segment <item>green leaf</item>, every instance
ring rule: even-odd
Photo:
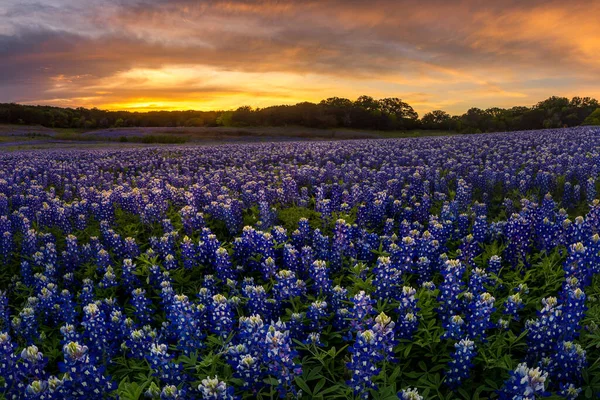
[[[313,395],[315,395],[322,389],[326,382],[325,378],[323,378],[319,381],[318,381],[314,388]]]
[[[322,376],[320,373],[322,369],[322,366],[318,366],[309,370],[306,379],[307,382],[313,380],[321,378]]]
[[[312,396],[312,393],[309,387],[303,379],[299,376],[298,375],[295,379],[296,384],[304,391],[302,392],[306,392],[307,394]]]

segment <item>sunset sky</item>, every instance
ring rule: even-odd
[[[459,114],[471,107],[530,105],[551,95],[600,97],[600,1],[466,1],[432,0],[404,1],[393,0],[213,1],[185,0],[0,0],[0,102],[137,110],[166,109],[231,109],[243,105],[262,106],[320,100],[334,95],[354,99],[363,93],[376,97],[398,97],[411,104],[420,114],[437,108]]]

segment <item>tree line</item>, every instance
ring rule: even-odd
[[[568,127],[585,124],[600,125],[600,104],[596,99],[588,97],[577,97],[569,98],[553,96],[530,107],[518,106],[510,108],[471,108],[465,114],[452,116],[443,110],[434,110],[420,117],[409,104],[398,98],[375,99],[369,96],[361,96],[354,101],[334,96],[317,103],[304,102],[293,105],[281,105],[259,108],[244,106],[232,111],[160,111],[138,112],[77,108],[64,108],[48,106],[35,106],[10,103],[0,104],[0,123],[38,125],[54,128],[67,128],[96,129],[121,127],[227,126],[241,127],[256,126],[301,126],[313,128],[344,128],[386,130],[408,130],[412,129],[443,130],[470,133]]]

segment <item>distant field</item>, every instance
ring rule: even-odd
[[[314,129],[298,127],[251,127],[243,128],[221,127],[148,127],[115,128],[86,131],[79,129],[53,129],[40,126],[0,125],[0,147],[4,148],[11,147],[21,148],[34,146],[53,147],[67,145],[72,146],[102,142],[120,143],[171,144],[193,143],[206,144],[261,142],[295,141],[302,140],[337,140],[391,138],[447,135],[455,132],[415,130],[411,131],[381,131],[338,129]]]

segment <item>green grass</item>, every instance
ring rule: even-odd
[[[146,135],[138,137],[123,137],[119,138],[119,141],[124,142],[132,142],[152,144],[181,144],[186,142],[188,140],[184,137],[178,136],[166,135]],[[121,139],[125,138],[126,140]]]
[[[56,140],[80,141],[108,141],[103,138],[98,136],[90,135],[82,135],[81,133],[71,132],[59,132],[52,138]]]
[[[50,128],[53,130],[57,132],[57,133],[68,134],[79,134],[93,131],[96,129],[82,128]]]

